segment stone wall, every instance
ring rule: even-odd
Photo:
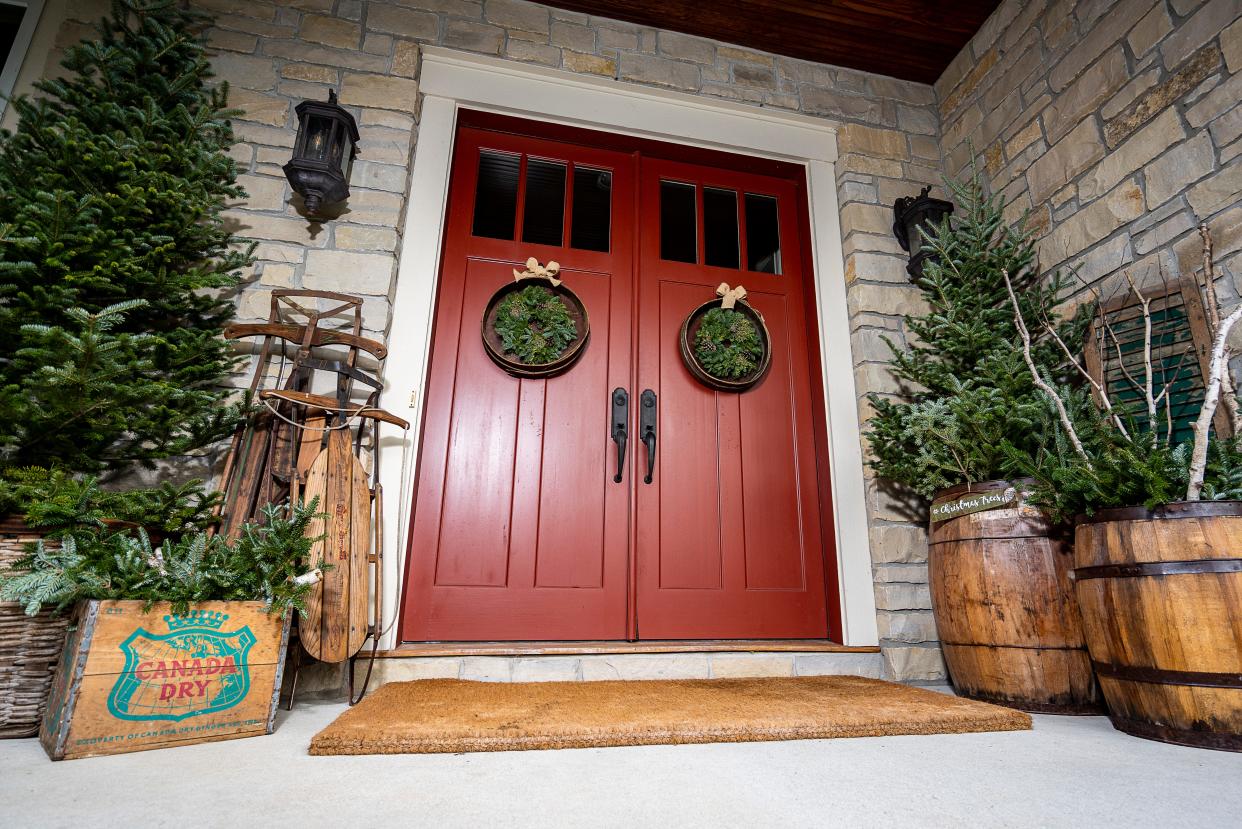
[[[1077,267],[1082,278],[1110,291],[1126,268],[1141,280],[1159,281],[1161,264],[1169,275],[1198,269],[1201,249],[1196,227],[1206,222],[1216,241],[1219,266],[1242,278],[1242,73],[1242,5],[1235,0],[1005,0],[936,83],[947,171],[958,175],[975,154],[992,189],[1004,193],[1012,220],[1029,209],[1029,225],[1038,232],[1041,268]],[[1227,279],[1222,294],[1236,297],[1236,287]]]
[[[256,263],[237,299],[241,319],[265,319],[273,287],[327,288],[365,295],[366,333],[382,337],[389,327],[406,190],[418,125],[420,47],[431,44],[633,83],[805,113],[840,123],[838,178],[858,392],[894,390],[882,366],[887,354],[880,335],[904,339],[899,315],[919,309],[919,299],[904,273],[905,257],[891,233],[891,203],[940,180],[939,118],[932,87],[761,53],[683,35],[554,9],[518,0],[193,0],[219,17],[209,36],[216,73],[231,84],[231,103],[246,112],[234,122],[240,142],[235,150],[249,198],[228,212],[239,233],[259,241]],[[935,682],[944,680],[926,585],[926,542],[901,505],[880,493],[869,477],[869,512],[881,635],[888,675],[901,680]],[[279,166],[289,157],[295,133],[293,107],[302,99],[325,99],[331,87],[359,120],[361,154],[354,167],[348,209],[332,222],[312,223],[298,215]],[[40,29],[55,28],[55,46],[41,71],[54,73],[60,48],[89,34],[89,25],[107,6],[100,0],[51,0]]]

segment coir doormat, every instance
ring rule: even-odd
[[[446,753],[692,743],[760,741],[914,734],[937,734],[1031,729],[1031,720],[1027,713],[879,680],[848,676],[788,678],[524,683],[494,683],[439,679],[386,684],[314,737],[309,752],[314,755],[405,753]]]

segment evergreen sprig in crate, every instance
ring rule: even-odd
[[[289,613],[270,613],[262,602],[207,602],[192,606],[186,614],[175,614],[167,602],[148,606],[143,601],[84,601],[76,606],[68,641],[58,668],[40,735],[41,744],[54,760],[106,755],[272,733],[289,631]]]

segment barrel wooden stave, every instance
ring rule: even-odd
[[[1081,647],[1085,644],[1077,611],[1072,602],[1065,543],[1046,537],[999,538],[933,543],[937,562],[930,576],[934,599],[943,610],[944,624],[940,629],[942,641],[953,643],[998,644],[1027,648]],[[990,631],[987,643],[978,638],[982,630]]]
[[[929,578],[934,613],[946,662],[955,688],[963,695],[1036,712],[1065,713],[1099,713],[1100,705],[1077,609],[1072,599],[1067,546],[1043,513],[1024,505],[964,515],[931,526],[929,554]],[[1000,486],[989,482],[968,491],[980,491]]]
[[[1168,562],[1236,560],[1242,548],[1242,504],[1237,504],[1237,515],[1188,515],[1080,523],[1076,531],[1075,562],[1079,577],[1075,588],[1083,616],[1085,634],[1115,726],[1122,731],[1167,742],[1242,751],[1242,572],[1188,573],[1091,577],[1093,567]],[[1232,681],[1234,688],[1214,684]]]
[[[1019,708],[1036,713],[1100,714],[1097,690],[1089,658],[1085,650],[1073,648],[1026,648],[1007,646],[941,644],[957,692],[967,697]]]

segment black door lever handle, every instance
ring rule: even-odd
[[[645,389],[642,394],[640,400],[641,405],[640,414],[640,436],[647,449],[647,471],[643,483],[652,484],[657,450],[657,396],[651,389]]]
[[[617,444],[617,460],[616,473],[613,479],[614,483],[621,483],[623,474],[628,432],[628,393],[622,388],[618,387],[611,394],[611,439]]]

